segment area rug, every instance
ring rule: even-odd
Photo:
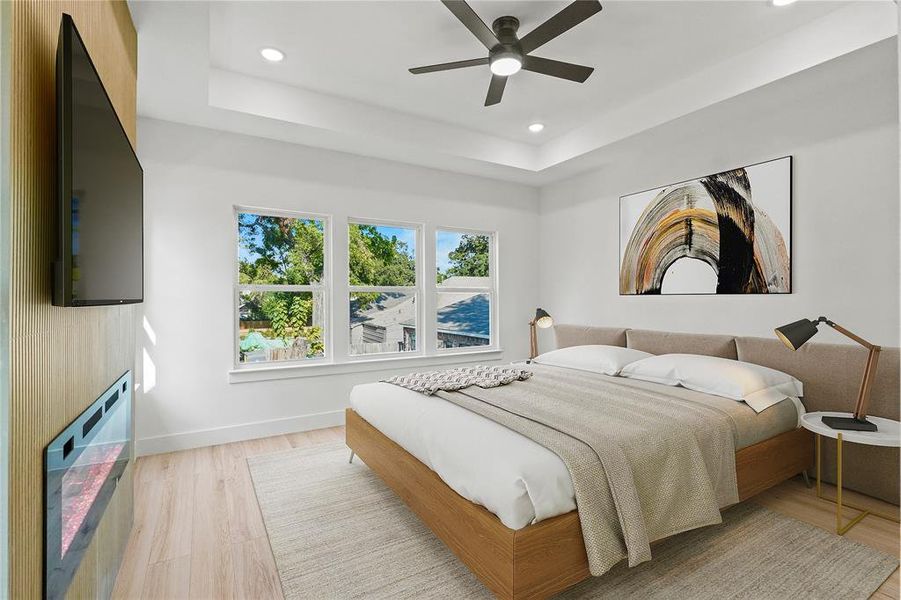
[[[349,450],[339,443],[248,458],[248,463],[286,599],[385,599],[412,598],[489,599],[493,596],[466,568],[359,458],[348,465]],[[623,562],[602,577],[592,578],[557,596],[561,599],[722,599],[726,598],[781,599],[868,598],[897,567],[899,559],[815,527],[746,502],[724,512],[724,523],[670,538],[653,547],[654,559],[630,570]]]

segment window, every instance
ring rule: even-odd
[[[376,368],[358,364],[383,359],[443,357],[434,362],[452,363],[455,352],[498,351],[496,233],[363,219],[342,219],[334,230],[331,216],[245,207],[235,207],[236,261],[234,288],[234,382],[298,376],[300,370],[270,368],[320,365],[304,370],[304,374],[320,374],[340,363],[345,370]],[[347,245],[347,263],[340,248],[341,264],[331,263],[332,244]],[[423,240],[427,240],[428,250],[422,254]]]
[[[277,211],[265,212],[237,209],[238,261],[235,291],[237,319],[236,360],[237,364],[312,360],[328,356],[326,344],[328,293],[327,271],[328,225],[326,218]]]
[[[438,229],[436,233],[436,329],[438,350],[455,348],[494,347],[494,315],[493,308],[496,298],[495,276],[493,272],[494,234],[488,233],[446,230]]]
[[[349,356],[393,353],[416,352],[420,305],[417,283],[417,250],[418,227],[358,222],[349,222],[348,227],[349,324]]]

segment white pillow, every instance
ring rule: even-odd
[[[535,358],[534,362],[545,365],[561,367],[593,372],[613,376],[618,375],[624,366],[639,360],[653,356],[648,353],[633,349],[615,346],[599,345],[583,345],[568,347],[544,353]]]
[[[665,354],[644,359],[633,363],[622,369],[621,376],[668,385],[680,385],[686,388],[739,401],[743,401],[758,413],[787,398],[803,396],[803,386],[799,380],[781,371],[750,363],[722,358],[688,354]]]

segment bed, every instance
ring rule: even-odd
[[[589,560],[568,472],[555,453],[499,424],[440,398],[429,397],[381,382],[355,387],[346,417],[347,444],[372,470],[378,474],[498,598],[546,598],[589,576]],[[743,500],[813,466],[813,445],[810,433],[797,427],[800,405],[787,400],[757,415],[741,403],[711,396],[699,399],[727,415],[733,424],[738,501]],[[735,344],[728,336],[691,336],[662,333],[652,339],[655,353],[680,351],[734,358]],[[558,346],[592,343],[627,346],[625,330],[558,328]],[[626,384],[639,388],[657,389],[660,385],[635,381]],[[696,396],[699,392],[669,387],[668,393]]]
[[[428,396],[387,383],[371,383],[356,386],[351,392],[350,401],[353,412],[389,438],[438,475],[454,491],[468,500],[485,507],[507,527],[515,530],[576,509],[571,479],[564,463],[556,454],[537,443],[499,424],[435,396]],[[707,400],[730,414],[735,424],[736,448],[740,450],[797,428],[803,405],[788,399],[758,415],[742,403],[681,388],[670,388],[667,393],[688,397],[706,396]],[[619,380],[623,386],[653,389],[660,385],[641,381]]]

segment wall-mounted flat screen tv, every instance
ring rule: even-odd
[[[89,306],[143,302],[143,171],[93,62],[70,16],[64,15],[61,23],[57,56],[58,217],[57,255],[54,266],[53,303],[59,306]]]

